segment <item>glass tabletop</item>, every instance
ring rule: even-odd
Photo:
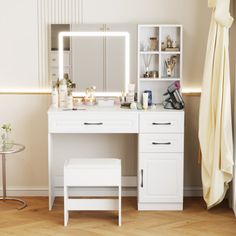
[[[10,146],[12,147],[8,147],[0,146],[0,154],[11,154],[20,152],[24,150],[25,148],[25,146],[21,144],[14,143]]]

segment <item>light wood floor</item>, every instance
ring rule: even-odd
[[[236,219],[231,211],[228,207],[226,202],[215,208],[209,211],[206,210],[204,203],[201,198],[186,198],[184,202],[184,212],[140,212],[136,210],[136,198],[122,198],[123,205],[122,209],[123,223],[122,227],[117,226],[117,212],[71,212],[68,227],[63,227],[63,198],[57,199],[52,212],[48,212],[48,201],[46,197],[32,197],[23,199],[28,202],[28,207],[20,211],[16,210],[17,203],[4,203],[0,202],[0,236],[10,235],[25,236],[31,235],[36,236],[40,235],[45,236],[77,235],[78,236],[119,236],[123,235],[136,236],[149,236],[153,235],[158,236],[181,236],[185,235],[198,236],[236,236]]]

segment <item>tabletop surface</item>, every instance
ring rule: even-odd
[[[24,150],[25,148],[25,146],[21,144],[18,144],[14,143],[13,142],[12,147],[8,147],[0,146],[0,154],[11,154],[20,152]]]
[[[164,112],[173,113],[184,112],[184,108],[183,110],[167,109],[164,109],[162,105],[157,105],[156,104],[155,109],[141,110],[133,110],[129,108],[122,108],[118,105],[114,105],[113,107],[100,107],[96,105],[92,106],[88,106],[82,105],[81,106],[77,106],[74,110],[65,108],[54,108],[51,106],[48,110],[48,114],[57,113],[66,113],[73,114],[77,113],[96,112],[116,112],[135,113],[147,113]]]

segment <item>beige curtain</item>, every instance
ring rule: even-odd
[[[229,53],[228,49],[229,43],[229,29],[234,19],[231,17],[229,12],[230,0],[209,0],[208,3],[209,7],[212,8],[212,16],[208,39],[204,72],[201,100],[200,104],[199,127],[199,138],[202,157],[202,179],[204,199],[207,205],[208,209],[214,206],[222,201],[227,191],[229,182],[232,180],[233,172],[233,149],[232,132],[231,109],[230,82]]]

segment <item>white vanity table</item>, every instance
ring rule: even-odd
[[[48,112],[48,138],[49,184],[49,209],[51,210],[56,196],[55,185],[62,187],[62,181],[58,183],[54,167],[63,169],[63,162],[60,162],[54,152],[56,148],[54,140],[57,135],[64,134],[105,134],[128,134],[132,133],[138,135],[138,141],[137,145],[138,153],[137,187],[138,193],[138,210],[183,210],[183,180],[184,124],[184,111],[166,110],[160,106],[154,111],[135,111],[118,107],[108,108],[100,108],[96,107],[86,107],[86,110],[64,111],[61,109],[54,109],[50,108]]]
[[[60,195],[57,190],[63,186],[63,167],[65,159],[74,158],[84,158],[88,156],[89,149],[93,149],[93,158],[101,158],[95,147],[98,141],[103,150],[110,147],[101,145],[100,140],[90,141],[98,135],[108,134],[110,139],[114,139],[114,134],[135,134],[139,137],[137,143],[128,147],[138,149],[134,156],[137,160],[137,171],[134,178],[138,180],[131,186],[137,188],[138,210],[183,210],[183,170],[184,148],[184,110],[165,110],[162,106],[158,106],[156,110],[143,111],[126,109],[118,107],[104,108],[95,106],[91,107],[83,107],[79,110],[48,109],[48,144],[49,176],[49,207],[51,211],[55,197]],[[86,32],[91,29],[91,25],[76,26],[70,25],[70,29],[77,28],[77,32],[60,32],[59,37],[59,78],[62,79],[66,66],[65,49],[63,45],[64,37],[72,37],[70,53],[77,47],[81,48],[81,37],[89,41],[88,49],[92,48],[90,37],[97,37],[96,46],[101,40],[105,40],[102,45],[113,42],[108,54],[115,62],[107,58],[107,50],[103,51],[102,56],[99,60],[105,63],[92,77],[87,73],[75,77],[80,78],[79,85],[86,83],[90,86],[89,78],[95,79],[102,69],[105,76],[103,80],[104,84],[108,84],[108,76],[113,83],[115,90],[109,91],[104,89],[94,96],[120,96],[120,91],[127,91],[128,83],[136,83],[137,87],[138,102],[141,102],[141,95],[146,90],[152,90],[152,103],[160,105],[163,101],[163,95],[166,91],[167,87],[175,81],[181,82],[182,76],[182,25],[118,25],[111,30],[106,27],[94,32]],[[85,54],[89,59],[100,54],[94,52],[90,55],[82,51],[83,56],[80,60],[80,66],[86,68],[86,72],[96,68],[97,64],[83,64]],[[167,77],[165,64],[173,58],[175,62],[175,66],[172,75]],[[122,64],[117,62],[117,46],[118,38],[125,49],[124,53],[120,56]],[[168,38],[174,41],[176,46],[172,48],[166,46]],[[116,72],[117,63],[123,66],[117,72],[124,71],[123,76]],[[114,149],[110,151],[114,158],[121,158]],[[150,47],[149,43],[151,39],[156,41],[155,48]],[[115,83],[120,79],[124,87],[120,87]],[[108,67],[113,71],[109,77],[107,71]],[[81,91],[76,96],[85,96]],[[83,147],[79,148],[79,142],[83,142]],[[86,141],[90,142],[88,146],[84,148]],[[74,36],[79,41],[77,46]],[[148,72],[155,72],[155,77]],[[77,69],[79,63],[74,63]],[[86,151],[81,153],[82,148]],[[135,56],[138,60],[136,64]],[[119,75],[117,79],[114,75]],[[86,137],[90,133],[90,138]],[[137,70],[137,76],[134,75]],[[125,183],[121,184],[126,187]],[[128,154],[125,158],[129,158]]]

